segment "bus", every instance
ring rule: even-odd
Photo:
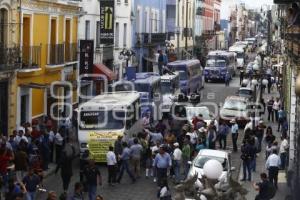
[[[179,82],[179,73],[177,72],[172,73],[174,74],[166,74],[162,76],[161,77],[161,85],[162,103],[162,113],[169,113],[172,105],[173,103],[173,99],[174,99],[176,95],[180,93]]]
[[[98,162],[106,162],[106,154],[110,145],[113,145],[118,136],[123,136],[125,141],[131,137],[133,133],[136,133],[142,130],[142,126],[139,120],[140,106],[140,97],[139,93],[133,91],[127,92],[105,93],[95,97],[87,102],[80,105],[78,109],[78,136],[80,151],[81,155],[88,149],[91,158]]]
[[[199,60],[195,59],[191,60],[180,60],[173,62],[168,63],[167,67],[173,72],[177,71],[179,74],[180,84],[180,88],[181,92],[187,95],[194,93],[196,93],[200,94],[201,90],[204,86],[203,68],[202,67]]]
[[[158,107],[159,108],[161,104],[161,100],[160,96],[161,90],[160,86],[161,84],[161,78],[159,74],[158,73],[148,72],[139,72],[141,73],[136,73],[136,79],[131,81],[134,83],[134,90],[140,93],[141,103],[141,113],[142,117],[146,115],[144,114],[150,113],[151,119],[153,120],[157,120],[161,119],[161,117],[158,111]]]
[[[241,69],[240,70],[244,68],[245,66],[246,55],[245,50],[243,46],[232,46],[229,48],[229,52],[233,52],[236,53],[237,63],[237,69]]]
[[[236,72],[236,54],[231,52],[221,51],[210,51],[207,57],[209,57],[206,59],[208,59],[206,63],[205,70],[204,75],[205,73],[205,82],[207,82],[210,80],[220,80],[225,81],[226,72],[227,73],[229,73],[231,77],[235,76]]]

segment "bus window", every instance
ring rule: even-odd
[[[80,123],[79,128],[82,130],[94,130],[113,129],[120,129],[124,128],[124,123],[125,113],[124,111],[106,110],[108,111],[102,110],[104,111],[84,111],[80,112]]]

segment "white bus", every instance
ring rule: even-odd
[[[229,52],[234,52],[236,53],[237,63],[237,68],[239,69],[243,69],[245,65],[245,57],[246,59],[245,49],[241,46],[233,46],[229,48]]]
[[[110,145],[113,145],[118,136],[124,136],[125,141],[129,139],[133,133],[139,133],[142,129],[141,122],[139,121],[140,111],[140,96],[138,92],[131,91],[127,92],[123,92],[107,93],[97,96],[85,103],[81,104],[78,110],[78,137],[81,153],[89,149],[90,157],[97,162],[106,162],[106,154]]]
[[[160,83],[162,98],[162,109],[161,109],[163,113],[169,113],[171,109],[171,107],[173,103],[173,99],[174,99],[176,95],[180,93],[179,78],[179,72],[176,72],[175,70],[174,74],[166,74],[162,76],[161,77],[161,85]]]

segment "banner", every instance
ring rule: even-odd
[[[94,40],[80,40],[80,69],[79,73],[80,75],[85,74],[92,74],[93,72],[93,64],[94,46]]]
[[[100,0],[100,42],[101,44],[110,45],[114,44],[114,11],[115,13],[114,6],[114,0]]]

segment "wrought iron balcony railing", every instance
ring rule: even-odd
[[[78,61],[77,52],[77,43],[66,43],[65,48],[65,61],[67,62],[71,62]]]
[[[38,45],[40,46],[23,46],[22,49],[22,69],[34,68],[38,68],[41,67],[41,53],[42,45]]]
[[[48,47],[48,57],[49,55],[48,61],[48,65],[55,65],[64,64],[65,62],[65,44],[49,44]]]
[[[17,69],[18,69],[21,67],[20,58],[20,48],[15,46],[13,47],[7,47],[1,44],[0,45],[0,71],[11,71]]]
[[[290,57],[291,57],[294,62],[299,63],[300,63],[300,26],[296,25],[294,25],[289,27],[288,27],[286,31],[285,38],[287,46],[287,52]]]

